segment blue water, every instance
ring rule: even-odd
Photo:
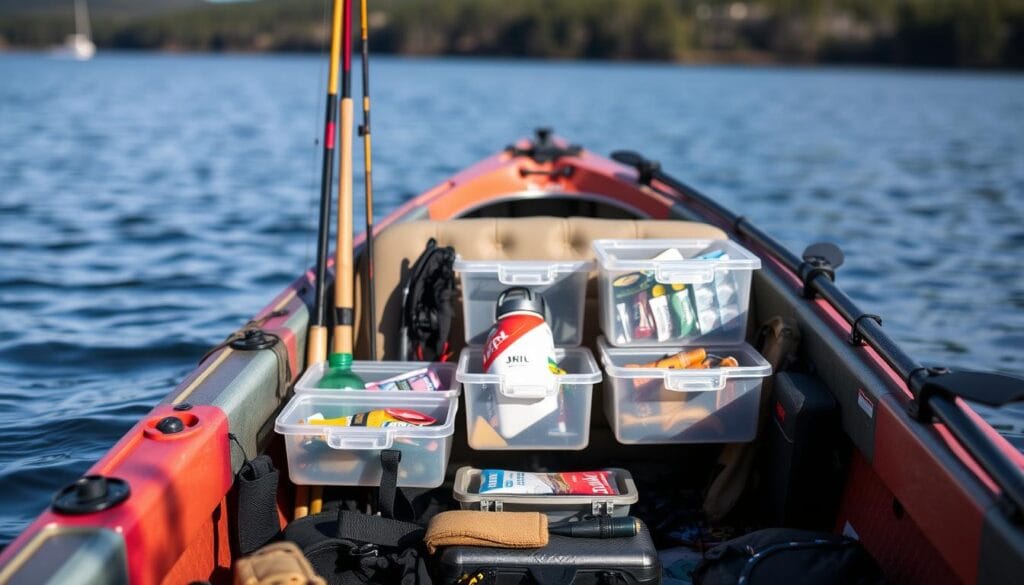
[[[26,55],[0,55],[0,456],[0,544],[8,541],[47,504],[55,489],[76,477],[195,365],[205,350],[240,325],[312,261],[325,67],[314,57],[102,54],[92,62],[76,63]],[[837,241],[848,254],[838,280],[865,309],[883,315],[886,329],[924,362],[1024,372],[1024,76],[873,70],[712,68],[620,64],[378,59],[373,63],[376,204],[381,216],[415,194],[543,124],[599,153],[631,147],[661,161],[666,169],[741,212],[797,251],[815,240]]]

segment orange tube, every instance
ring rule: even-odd
[[[707,358],[707,353],[702,347],[690,350],[681,352],[644,364],[630,364],[625,367],[633,368],[658,368],[683,369],[697,367]]]

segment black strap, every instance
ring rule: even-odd
[[[291,366],[287,346],[278,334],[263,330],[262,326],[271,319],[288,314],[285,310],[271,312],[260,318],[249,321],[240,329],[234,332],[223,341],[210,349],[201,357],[198,363],[202,364],[214,354],[229,346],[235,349],[247,350],[234,344],[253,334],[257,334],[267,341],[267,346],[256,345],[255,350],[270,349],[275,356],[277,363],[277,397],[282,397],[286,395],[292,378]]]
[[[382,473],[378,498],[379,516],[373,516],[351,511],[339,510],[338,519],[338,538],[372,545],[404,548],[415,545],[423,539],[426,530],[420,525],[395,519],[395,505],[398,492],[397,483],[399,465],[401,461],[402,452],[394,449],[386,449],[381,452]]]
[[[338,520],[338,538],[352,541],[380,546],[393,547],[402,549],[415,546],[422,541],[425,534],[425,528],[416,524],[378,516],[372,516],[356,512],[340,510]]]
[[[276,538],[280,531],[276,506],[276,498],[279,474],[268,455],[261,455],[250,461],[246,460],[237,475],[238,499],[238,507],[236,517],[237,524],[236,529],[238,550],[244,555],[254,552]]]
[[[397,487],[398,468],[401,461],[402,452],[395,449],[387,449],[381,451],[380,459],[381,457],[382,474],[378,498],[378,509],[382,517],[390,519],[395,519],[395,502]]]

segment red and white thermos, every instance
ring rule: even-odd
[[[501,376],[501,386],[497,398],[498,432],[506,438],[514,437],[558,409],[556,374],[560,372],[555,358],[552,332],[545,319],[545,303],[540,294],[525,287],[513,287],[502,292],[497,299],[495,315],[496,321],[489,332],[483,351],[483,371]]]

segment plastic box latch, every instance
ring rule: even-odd
[[[481,499],[480,504],[480,509],[483,511],[492,511],[499,512],[503,511],[503,502],[498,500],[493,500]]]
[[[614,511],[615,504],[610,501],[592,501],[592,515],[597,516],[612,516]]]

